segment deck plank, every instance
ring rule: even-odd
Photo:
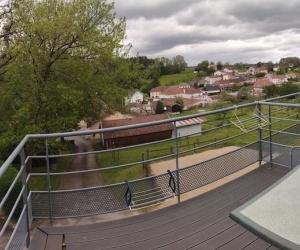
[[[58,235],[48,235],[47,242],[45,250],[62,250],[63,237],[64,236],[60,234]]]
[[[102,249],[128,249],[132,250],[137,249],[207,249],[245,249],[249,250],[254,249],[266,249],[271,245],[249,232],[229,218],[229,213],[234,209],[250,199],[272,184],[281,177],[289,170],[278,167],[262,167],[244,176],[221,187],[186,202],[157,211],[121,220],[82,226],[54,228],[43,228],[50,236],[56,234],[65,235],[66,250],[76,250],[87,249],[91,250]]]
[[[33,233],[31,242],[30,246],[30,250],[44,250],[46,246],[47,240],[47,234],[38,228],[36,228]]]

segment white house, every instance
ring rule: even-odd
[[[189,99],[205,99],[208,95],[203,91],[202,90],[191,87],[190,85],[184,84],[185,85],[171,86],[161,86],[151,89],[150,94],[150,96],[153,100],[166,99],[184,98]]]
[[[212,76],[210,77],[206,77],[205,80],[210,84],[214,84],[218,81],[222,80],[224,78],[221,76]]]
[[[144,96],[142,92],[138,90],[133,90],[135,91],[131,91],[128,95],[129,96],[125,98],[125,105],[132,104],[142,103],[144,100]]]
[[[219,71],[215,71],[214,74],[214,76],[222,76],[224,73],[225,72]]]
[[[269,74],[266,76],[273,84],[278,85],[280,85],[284,83],[288,82],[288,77],[286,76],[282,76],[273,74]]]

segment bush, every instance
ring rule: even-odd
[[[5,195],[11,184],[15,178],[18,172],[13,166],[12,167],[11,165],[5,174],[0,180],[0,201],[2,200]],[[8,215],[12,209],[19,194],[21,190],[22,186],[21,181],[18,181],[13,189],[10,194],[4,205],[3,210],[6,216],[7,215]],[[21,199],[14,215],[15,218],[19,216],[20,215],[23,203],[22,198]],[[1,167],[2,163],[0,163]]]
[[[164,111],[164,105],[161,101],[157,101],[155,112],[156,114],[160,114],[164,113],[165,109]]]

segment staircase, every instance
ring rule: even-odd
[[[130,208],[133,209],[137,209],[146,207],[152,205],[157,204],[167,199],[175,197],[175,195],[170,188],[168,188],[162,189],[161,187],[158,187],[144,191],[138,192],[132,194],[132,200]]]

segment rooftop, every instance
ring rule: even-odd
[[[153,126],[137,128],[135,129],[130,129],[111,132],[104,133],[103,136],[104,139],[115,138],[134,136],[145,134],[149,134],[153,133],[158,132],[168,131],[173,129],[173,127],[172,123],[168,123],[166,124],[162,124]],[[124,126],[129,125],[145,123],[155,121],[163,120],[168,119],[168,115],[166,114],[158,114],[156,115],[151,115],[139,116],[131,118],[112,120],[103,120],[101,124],[103,129],[104,128],[108,128]]]

